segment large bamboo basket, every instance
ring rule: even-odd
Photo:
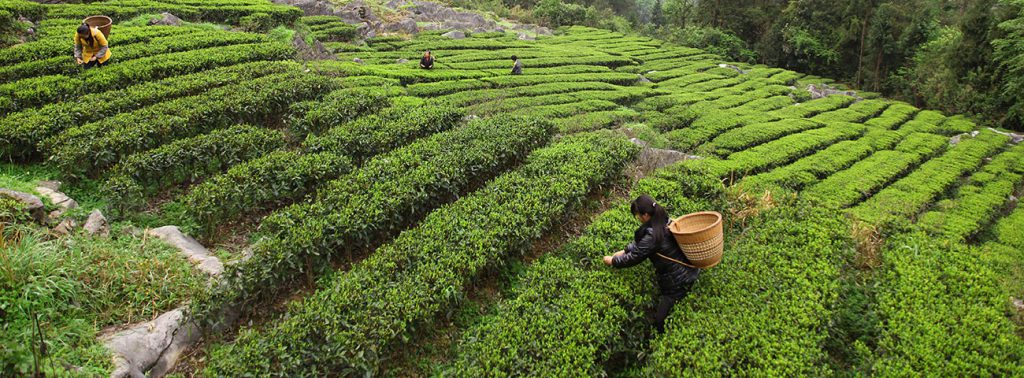
[[[720,263],[723,254],[724,240],[721,213],[709,211],[687,214],[673,221],[669,228],[684,254],[693,266],[700,268],[710,268]]]
[[[112,20],[110,17],[101,15],[97,15],[93,16],[90,16],[84,19],[83,22],[91,27],[95,27],[99,29],[103,34],[105,38],[108,38],[111,32]]]

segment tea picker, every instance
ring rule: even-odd
[[[717,265],[721,259],[723,244],[721,215],[716,212],[703,212],[686,215],[669,224],[669,217],[664,207],[656,203],[652,197],[643,194],[631,203],[631,213],[643,224],[634,232],[634,240],[625,249],[603,259],[605,264],[617,268],[628,268],[639,264],[645,260],[650,260],[654,268],[659,292],[653,318],[653,323],[659,332],[664,332],[665,321],[675,303],[685,297],[698,278],[702,269]]]
[[[94,67],[100,67],[104,65],[108,62],[112,55],[108,45],[107,38],[109,35],[112,22],[110,18],[105,16],[92,16],[85,19],[82,24],[78,27],[74,36],[74,55],[77,64],[82,65],[87,69]]]

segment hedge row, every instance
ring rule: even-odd
[[[666,133],[666,137],[673,142],[675,149],[682,150],[691,150],[708,141],[718,135],[731,129],[747,125],[777,121],[781,118],[773,116],[769,113],[759,112],[728,110],[723,110],[702,104],[687,105],[683,112],[675,112],[670,109],[666,113],[671,114],[675,120],[677,130]]]
[[[489,77],[481,79],[492,84],[495,88],[502,88],[551,83],[560,82],[564,83],[591,82],[602,82],[620,85],[630,85],[636,83],[638,79],[637,75],[613,72],[609,73],[561,74],[547,75],[515,75],[496,77]]]
[[[177,201],[185,205],[187,215],[204,227],[207,232],[212,230],[221,222],[242,214],[253,213],[278,207],[304,197],[321,183],[338,177],[351,171],[353,167],[348,157],[331,152],[305,153],[283,150],[278,150],[253,160],[233,166],[224,173],[210,178],[193,188]]]
[[[115,22],[126,20],[141,14],[169,12],[185,20],[237,24],[244,17],[259,13],[268,14],[273,24],[290,24],[297,20],[304,13],[299,8],[255,1],[243,3],[203,3],[199,2],[190,4],[171,1],[127,0],[112,0],[82,4],[52,4],[47,6],[47,17],[52,18],[64,18],[79,19],[98,14],[107,15],[113,18]]]
[[[48,20],[39,24],[44,30],[39,32],[45,36],[33,41],[0,49],[0,64],[12,66],[23,62],[44,60],[57,57],[70,57],[74,47],[69,43],[67,37],[69,28],[45,25],[54,20]],[[119,28],[117,33],[111,35],[108,40],[112,46],[127,46],[148,41],[155,38],[178,35],[185,35],[207,30],[198,28],[183,26],[147,26],[145,27],[125,27]],[[44,33],[51,28],[61,33],[48,36]]]
[[[154,38],[145,43],[138,43],[125,46],[117,44],[117,60],[119,64],[135,59],[153,57],[176,52],[232,45],[266,42],[267,38],[257,34],[207,31],[203,33],[195,33]],[[81,67],[67,56],[58,56],[49,59],[33,60],[7,66],[0,68],[0,83],[10,82],[20,79],[39,76],[59,74],[73,76],[83,71]]]
[[[528,267],[506,300],[499,303],[493,311],[464,333],[457,344],[457,356],[452,364],[445,369],[446,374],[486,377],[497,376],[601,376],[606,374],[603,364],[616,352],[624,349],[633,333],[643,334],[642,308],[650,302],[649,294],[653,291],[650,268],[645,264],[629,270],[609,270],[600,263],[600,257],[621,248],[631,241],[638,224],[630,212],[628,203],[620,203],[593,220],[580,237]],[[644,194],[652,196],[673,215],[718,208],[724,188],[718,179],[688,171],[678,164],[660,170],[652,176],[639,181],[631,192],[629,199]]]
[[[742,236],[729,238],[727,262],[703,274],[685,301],[677,304],[667,321],[665,334],[651,341],[649,360],[644,372],[650,376],[822,376],[831,375],[829,352],[825,347],[840,292],[840,267],[852,244],[848,223],[841,214],[796,203],[784,203],[758,217],[748,220]]]
[[[37,154],[37,147],[44,139],[60,133],[69,128],[95,121],[102,117],[111,117],[116,114],[137,109],[173,98],[192,95],[219,87],[272,74],[298,70],[300,66],[293,62],[274,61],[270,62],[261,61],[220,68],[182,76],[178,76],[128,87],[124,89],[85,95],[74,99],[27,110],[12,114],[0,120],[0,157],[23,158]]]
[[[744,182],[751,185],[768,184],[780,185],[798,190],[848,168],[877,151],[891,149],[903,139],[897,132],[888,130],[869,130],[859,139],[838,142],[812,155],[800,159],[792,164],[781,167],[768,172],[745,178]],[[930,134],[915,134],[920,136],[904,139],[910,143],[921,136],[936,137]],[[935,151],[941,150],[940,146],[936,146]]]
[[[919,231],[891,238],[887,243],[877,296],[880,331],[871,372],[883,376],[929,375],[933,376],[1024,376],[1024,367],[1019,363],[1024,355],[1024,347],[1013,323],[1006,315],[1008,294],[1000,286],[999,278],[986,261],[986,251],[960,243],[947,243]]]
[[[254,246],[254,255],[245,263],[232,267],[226,284],[217,288],[207,309],[219,309],[221,305],[259,298],[266,294],[281,290],[281,285],[294,279],[302,273],[313,274],[310,268],[322,270],[324,263],[343,251],[353,252],[370,247],[407,227],[430,210],[457,197],[465,191],[521,161],[530,151],[546,142],[553,130],[551,123],[512,117],[473,121],[465,126],[431,136],[370,160],[357,171],[330,182],[318,190],[315,201],[282,209],[265,218],[260,229],[267,236]]]
[[[348,156],[357,164],[369,158],[401,146],[423,137],[447,130],[456,126],[465,114],[463,110],[437,103],[426,103],[421,105],[404,106],[400,105],[387,108],[377,114],[366,116],[330,129],[321,136],[311,136],[304,141],[303,146],[310,151],[330,151]]]
[[[499,266],[501,262],[522,252],[598,184],[616,175],[637,150],[623,138],[600,133],[569,137],[531,155],[525,165],[493,181],[484,188],[432,213],[417,227],[401,234],[394,242],[383,247],[348,271],[325,277],[323,288],[290,309],[288,316],[277,325],[262,332],[243,331],[235,343],[215,350],[207,371],[210,375],[281,374],[309,375],[340,374],[344,375],[371,374],[383,368],[382,359],[399,348],[417,328],[430,325],[432,321],[465,294],[465,287],[488,268]]]
[[[986,130],[981,132],[977,137],[962,141],[944,154],[925,163],[918,169],[854,208],[852,212],[858,219],[873,223],[883,223],[890,220],[907,219],[917,214],[925,206],[958,182],[960,177],[980,166],[985,158],[1000,150],[1009,138]]]
[[[548,119],[555,118],[565,118],[589,113],[619,109],[619,105],[613,102],[604,100],[588,100],[575,103],[539,106],[527,109],[523,109],[520,113],[535,117]]]
[[[625,123],[639,121],[642,115],[631,109],[626,108],[617,110],[591,112],[553,120],[560,133],[574,133],[588,131],[592,131],[605,128],[612,128]]]
[[[595,90],[527,97],[505,97],[467,107],[467,112],[475,114],[487,114],[509,112],[541,106],[573,103],[590,100],[602,100],[625,104],[633,103],[652,93],[651,89],[643,87],[624,87],[616,91]]]
[[[222,171],[236,164],[256,158],[276,149],[283,147],[285,143],[284,136],[281,132],[245,125],[240,125],[189,138],[178,140],[151,150],[130,155],[112,168],[105,189],[110,198],[118,198],[118,204],[126,206],[139,203],[143,196],[174,184],[193,181],[210,174]]]
[[[864,127],[855,124],[839,125],[832,125],[825,127],[787,136],[746,150],[730,154],[726,160],[706,159],[707,168],[723,176],[736,173],[738,178],[744,175],[763,172],[767,169],[784,165],[818,150],[843,140],[854,139],[864,134]]]
[[[825,126],[823,123],[807,119],[785,119],[768,123],[752,124],[733,129],[716,137],[700,148],[711,151],[720,156],[724,156],[734,152],[777,139],[784,136]]]
[[[910,105],[903,103],[893,103],[878,116],[864,123],[868,126],[889,129],[895,129],[916,115],[919,109]]]
[[[290,117],[288,121],[291,132],[296,137],[301,138],[311,134],[319,134],[368,114],[374,113],[389,105],[391,94],[387,89],[369,88],[344,88],[329,93],[322,98],[315,101],[298,102],[291,105],[289,111]],[[350,84],[346,80],[344,84]]]
[[[521,87],[490,89],[470,90],[463,92],[440,96],[439,100],[458,106],[465,107],[503,97],[531,97],[570,92],[599,90],[614,91],[623,88],[613,84],[601,82],[583,82],[577,83],[555,82]]]
[[[994,219],[1006,207],[1007,199],[1014,194],[1024,175],[1024,145],[1018,145],[996,156],[979,170],[971,175],[968,184],[958,188],[955,197],[935,203],[935,209],[922,215],[917,223],[924,228],[953,240],[962,241],[977,233]]]
[[[193,50],[137,59],[113,65],[102,70],[89,70],[73,77],[57,75],[26,79],[0,85],[0,111],[8,112],[74,98],[91,90],[108,90],[119,89],[143,82],[196,72],[212,68],[259,60],[282,60],[291,58],[295,52],[290,46],[277,43],[265,43],[263,44],[246,44]]]
[[[528,59],[519,58],[524,67],[524,73],[529,71],[532,68],[539,68],[563,66],[576,66],[580,65],[597,66],[604,66],[612,68],[619,66],[628,65],[634,63],[631,58],[611,55],[588,55],[590,56],[567,57],[548,57]],[[500,60],[480,61],[457,63],[446,63],[446,65],[452,69],[463,70],[482,70],[504,68],[511,70],[512,62],[509,56]]]
[[[174,140],[190,137],[233,124],[246,122],[258,124],[279,116],[291,102],[316,97],[338,86],[335,82],[314,74],[296,72],[265,76],[245,82],[215,89],[199,95],[182,97],[128,113],[122,113],[97,122],[70,129],[46,143],[54,155],[50,158],[65,172],[72,174],[92,173],[116,163],[124,156],[156,147]]]
[[[471,90],[488,88],[491,84],[475,79],[464,79],[466,80],[446,81],[442,81],[438,82],[413,84],[408,86],[408,90],[409,94],[414,96],[429,97],[437,96],[461,92]]]

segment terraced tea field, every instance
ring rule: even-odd
[[[835,85],[830,80],[777,68],[729,62],[701,50],[592,28],[570,27],[533,39],[502,32],[472,33],[459,40],[435,32],[357,40],[356,28],[330,16],[304,16],[298,8],[256,0],[109,0],[79,4],[38,4],[21,0],[0,0],[0,9],[36,21],[36,39],[0,50],[0,187],[43,196],[45,212],[58,211],[45,226],[23,216],[23,204],[1,197],[0,366],[5,376],[171,374],[183,376],[908,376],[1024,376],[1024,211],[1015,200],[1024,190],[1024,146],[1002,131],[979,127],[969,120],[854,91],[813,94],[807,86]],[[606,268],[600,259],[629,243],[638,224],[629,212],[629,200],[651,194],[674,215],[716,209],[727,217],[724,263],[704,272],[688,297],[675,306],[664,334],[652,333],[644,314],[655,291],[650,264],[626,271]],[[97,13],[112,16],[111,65],[83,71],[71,59],[70,35],[83,17]],[[270,34],[213,25],[249,25],[257,21],[293,29],[326,47],[335,59],[302,59],[303,48]],[[66,218],[82,223],[94,208],[103,211],[113,229],[106,237],[75,229],[65,236],[52,230]],[[172,240],[192,240],[155,231],[170,224],[196,239],[204,254],[183,257]],[[66,211],[46,193],[44,180],[58,180],[80,207]],[[179,26],[147,26],[135,17],[167,10],[187,21]],[[126,353],[141,334],[150,338],[154,353]],[[418,69],[418,57],[429,48],[437,60],[432,70]],[[510,75],[512,54],[522,60],[524,75]]]

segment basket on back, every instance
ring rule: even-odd
[[[699,212],[685,215],[675,220],[670,224],[669,229],[684,254],[693,266],[700,268],[709,268],[718,264],[722,258],[724,239],[721,213],[710,211],[708,212]]]
[[[94,16],[90,16],[84,19],[83,22],[91,27],[97,28],[103,33],[104,37],[109,37],[111,29],[112,24],[112,20],[110,17],[99,15]]]

